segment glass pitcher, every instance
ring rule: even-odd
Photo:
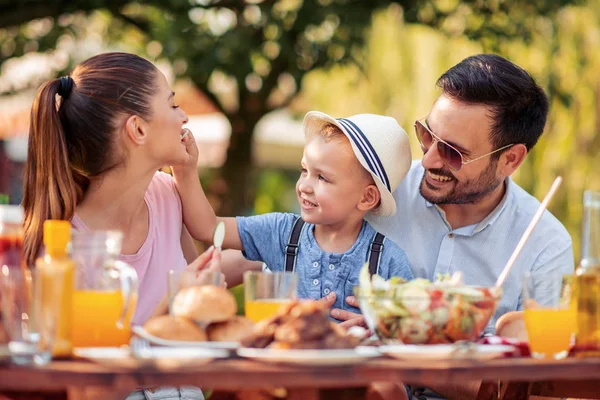
[[[76,264],[73,300],[72,327],[72,342],[74,347],[118,346],[128,344],[131,333],[131,322],[137,301],[138,291],[137,273],[131,266],[117,259],[121,251],[122,239],[122,233],[118,231],[92,231],[88,232],[74,232],[72,239],[72,257]]]

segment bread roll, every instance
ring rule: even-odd
[[[235,315],[237,310],[237,304],[233,295],[227,289],[220,287],[207,285],[205,286],[195,286],[182,289],[174,296],[172,307],[172,313],[176,316],[188,318],[200,323],[207,323],[225,321],[229,319]]]
[[[215,341],[238,342],[252,331],[254,324],[251,320],[241,316],[235,316],[227,321],[210,324],[207,329],[207,334],[210,341]]]
[[[167,315],[150,318],[143,326],[146,331],[150,334],[157,337],[170,340],[189,341],[207,341],[207,334],[199,327],[191,321],[184,318]]]

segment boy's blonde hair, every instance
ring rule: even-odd
[[[350,141],[340,128],[330,123],[325,123],[321,128],[316,134],[315,136],[321,137],[327,143],[333,141],[338,142],[349,149],[354,157],[357,164],[360,168],[365,178],[369,180],[370,183],[374,184],[374,180],[370,173],[365,169],[359,161],[354,155]]]
[[[327,142],[337,139],[343,139],[344,142],[350,144],[349,140],[346,136],[341,130],[341,129],[334,125],[329,123],[326,123],[319,132],[319,136],[320,136]]]

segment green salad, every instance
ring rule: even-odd
[[[361,308],[369,326],[384,341],[400,341],[404,343],[423,344],[451,343],[460,340],[474,340],[481,334],[494,312],[499,296],[494,296],[488,288],[466,286],[461,282],[460,275],[450,276],[439,276],[435,282],[420,278],[409,281],[396,277],[386,280],[378,275],[370,276],[367,263],[360,271],[357,293]]]

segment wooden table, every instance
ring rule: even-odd
[[[484,362],[461,360],[426,362],[412,362],[381,358],[353,366],[329,367],[310,367],[275,365],[240,359],[218,360],[208,364],[191,367],[162,369],[151,367],[116,370],[85,361],[56,361],[43,368],[20,367],[11,365],[0,365],[0,392],[53,392],[68,391],[70,399],[123,399],[136,387],[152,387],[160,385],[190,385],[206,388],[237,391],[270,387],[287,387],[287,398],[307,400],[337,398],[360,398],[366,387],[373,382],[403,382],[422,385],[458,382],[468,380],[482,380],[491,383],[480,390],[480,398],[498,398],[496,391],[498,380],[506,382],[525,382],[517,395],[510,391],[503,393],[505,398],[523,398],[530,394],[595,398],[600,398],[600,358],[582,359],[569,359],[558,361],[542,361],[530,359],[503,359]],[[355,388],[359,390],[340,390],[343,388]]]

